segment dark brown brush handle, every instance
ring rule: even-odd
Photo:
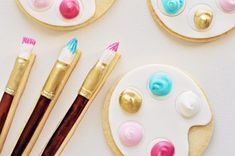
[[[36,106],[33,111],[22,132],[12,153],[11,156],[21,156],[26,148],[32,137],[42,118],[46,111],[51,100],[43,96],[40,96],[40,97],[36,105]]]
[[[1,100],[0,105],[0,135],[1,135],[3,127],[6,121],[7,116],[11,106],[14,96],[11,95],[5,92],[4,93]]]
[[[42,154],[42,156],[51,156],[55,155],[58,150],[62,144],[65,139],[72,128],[83,111],[85,107],[89,100],[79,94],[76,99],[66,114],[59,126],[54,133],[47,145]]]

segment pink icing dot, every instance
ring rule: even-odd
[[[39,9],[43,9],[48,7],[52,4],[53,0],[32,0],[32,3],[34,7]]]
[[[72,19],[76,17],[77,17],[80,12],[80,8],[77,0],[63,0],[61,3],[59,8],[60,12],[64,18],[68,19]]]
[[[175,151],[174,146],[171,142],[167,141],[161,141],[154,145],[151,151],[151,156],[173,156]]]
[[[219,2],[222,8],[226,11],[234,11],[235,9],[235,0],[219,0]]]
[[[143,131],[142,126],[135,122],[127,122],[123,124],[120,128],[119,133],[119,137],[121,141],[124,145],[130,146],[134,146],[138,144],[139,144],[142,139],[143,135]]]

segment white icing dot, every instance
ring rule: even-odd
[[[176,104],[176,108],[177,110],[183,117],[190,118],[194,117],[200,110],[200,101],[199,97],[193,92],[191,91],[187,91],[183,93],[177,97]]]

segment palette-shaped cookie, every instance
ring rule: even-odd
[[[111,7],[115,0],[16,0],[17,3],[21,10],[27,15],[34,20],[45,26],[53,29],[62,30],[66,30],[77,29],[85,26],[93,22],[107,12],[107,10]]]
[[[195,81],[181,71],[173,67],[164,65],[153,64],[140,67],[125,74],[117,84],[116,83],[108,94],[104,104],[103,115],[103,126],[105,135],[108,143],[116,155],[134,156],[158,156],[162,154],[165,156],[200,156],[207,147],[213,132],[213,123],[210,105],[204,93]]]
[[[172,0],[147,0],[150,9],[155,21],[168,32],[172,35],[187,40],[197,42],[206,42],[210,41],[215,40],[224,36],[233,30],[235,26],[235,1],[233,0]]]

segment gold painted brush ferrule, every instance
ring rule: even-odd
[[[100,62],[97,62],[95,66],[91,69],[86,78],[79,92],[79,94],[87,98],[87,99],[91,99],[91,98],[94,94],[96,91],[100,86],[101,85],[104,78],[107,73],[108,65],[103,63],[99,61]]]
[[[6,87],[5,92],[9,94],[14,96],[15,95],[20,84],[26,69],[29,62],[29,60],[19,57],[17,57],[15,63],[14,67],[12,71]]]
[[[64,78],[65,75],[69,67],[69,65],[59,61],[57,61],[52,70],[45,84],[41,93],[41,94],[49,99],[53,99],[53,98],[56,93],[59,86]]]

